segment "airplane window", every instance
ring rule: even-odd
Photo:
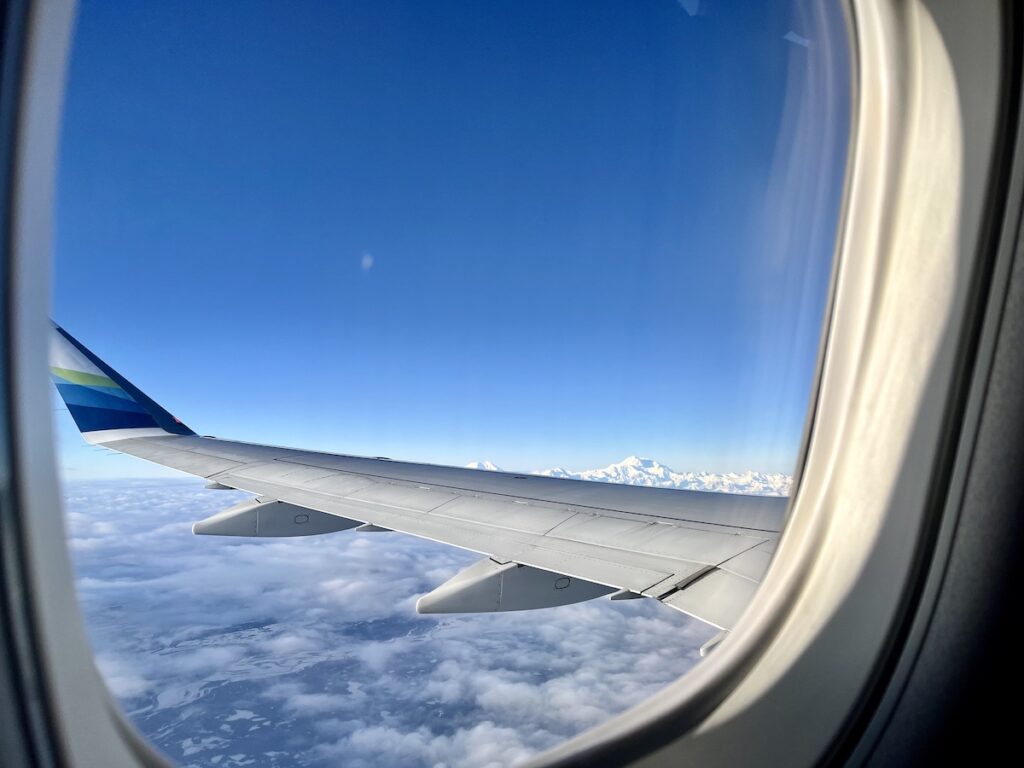
[[[57,441],[77,587],[99,670],[130,721],[162,754],[183,765],[506,765],[523,761],[626,710],[682,676],[739,620],[768,562],[784,517],[812,393],[844,180],[851,86],[842,7],[799,0],[737,4],[700,0],[548,2],[135,3],[82,0],[73,45],[61,139],[51,364]]]

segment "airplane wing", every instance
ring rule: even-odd
[[[344,530],[397,531],[479,552],[486,557],[419,599],[417,609],[424,613],[475,612],[530,609],[562,605],[611,594],[613,600],[648,596],[724,630],[731,629],[753,596],[772,555],[785,515],[787,499],[618,485],[305,451],[199,436],[130,383],[60,327],[54,326],[50,359],[52,379],[84,437],[89,442],[207,479],[209,488],[239,489],[257,495],[192,526],[195,534],[251,536],[303,536]]]

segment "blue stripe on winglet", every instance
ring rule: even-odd
[[[72,397],[73,402],[65,401],[80,431],[84,432],[145,427],[158,427],[171,434],[184,435],[194,435],[195,433],[91,352],[62,328],[54,324],[55,330],[128,395],[130,400],[103,394],[97,388],[61,382],[58,387],[63,398],[65,393],[63,387],[68,386],[77,388]],[[124,410],[123,405],[126,401],[134,403],[140,410],[136,411]],[[112,403],[116,398],[118,405]]]

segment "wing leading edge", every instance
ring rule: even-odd
[[[750,602],[772,556],[786,510],[786,499],[626,486],[347,456],[221,440],[195,434],[56,325],[51,343],[51,374],[85,440],[209,480],[209,487],[239,489],[257,496],[193,526],[196,534],[263,536],[302,536],[352,529],[402,532],[478,552],[486,557],[419,600],[420,612],[470,612],[529,609],[568,604],[612,593],[613,599],[648,596],[724,630],[731,629]]]

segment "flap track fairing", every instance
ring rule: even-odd
[[[559,606],[589,600],[614,592],[610,587],[548,571],[514,563],[499,563],[491,559],[485,559],[474,564],[417,601],[417,611],[422,614],[435,613],[471,613],[524,610]]]
[[[346,530],[359,526],[360,522],[271,499],[252,499],[237,504],[193,525],[192,532],[197,535],[212,535],[258,537],[287,537],[316,535]]]

